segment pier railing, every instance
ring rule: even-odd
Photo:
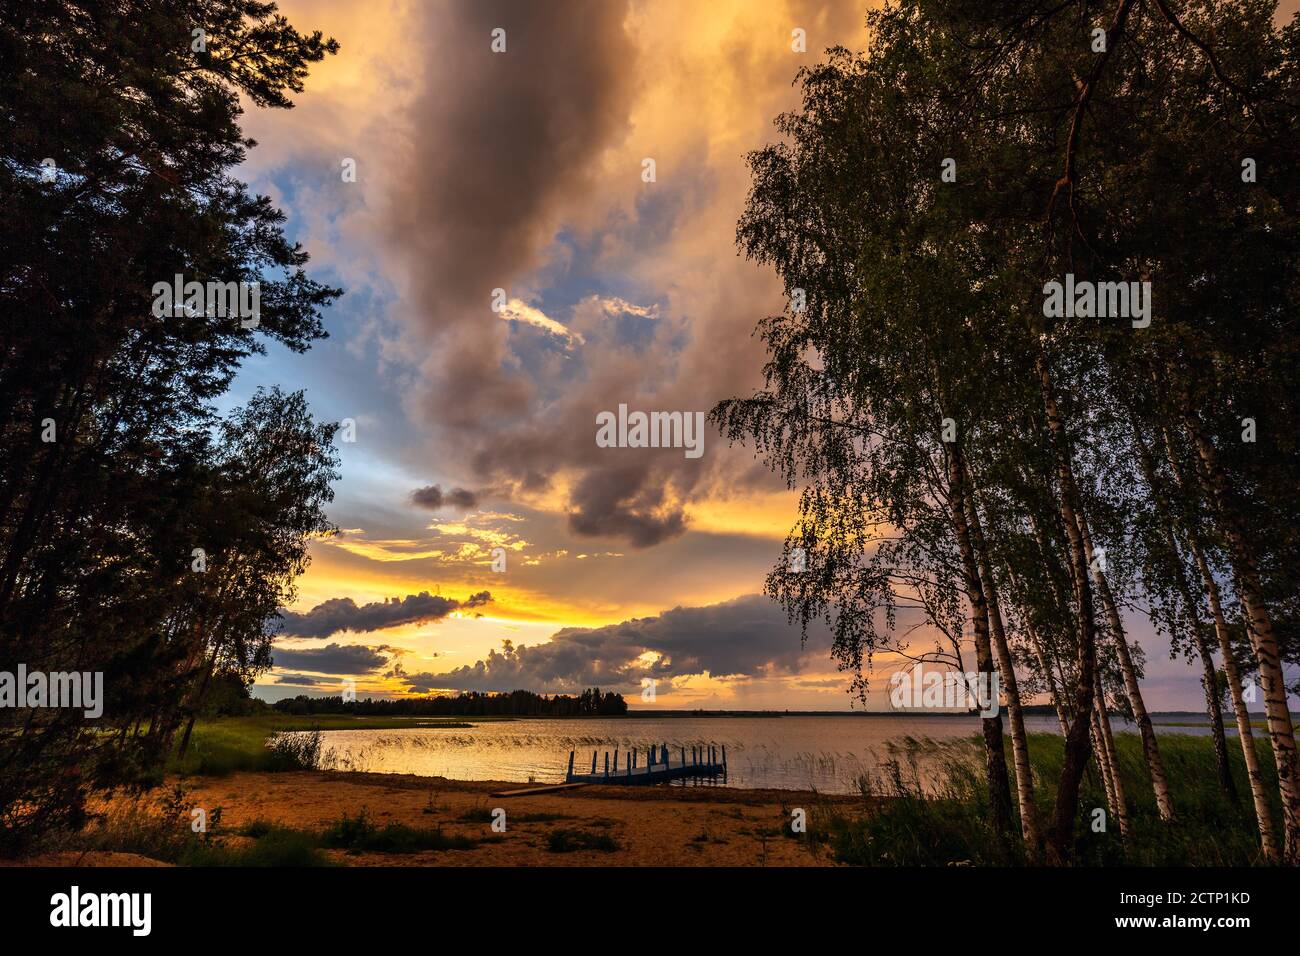
[[[583,766],[575,768],[576,750],[571,750],[565,782],[624,784],[629,783],[651,783],[692,776],[725,776],[727,765],[726,748],[709,745],[678,746],[675,751],[666,744],[656,745],[651,744],[644,751],[633,749],[620,754],[619,748],[604,752],[602,761],[600,750],[593,750],[589,772],[583,757]]]

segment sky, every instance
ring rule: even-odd
[[[317,542],[275,648],[275,667],[255,685],[261,698],[339,692],[350,679],[361,697],[467,690],[577,691],[592,684],[624,693],[633,708],[887,710],[886,675],[899,664],[885,656],[865,705],[849,694],[850,675],[837,671],[825,632],[813,630],[805,647],[780,606],[759,594],[797,512],[797,497],[744,447],[731,448],[709,427],[698,458],[679,448],[599,447],[596,416],[620,409],[696,413],[759,386],[764,354],[753,327],[784,307],[778,277],[737,255],[734,230],[749,184],[745,153],[775,139],[774,117],[797,104],[794,75],[832,45],[863,48],[866,5],[855,2],[550,0],[546,3],[287,0],[279,5],[294,26],[338,38],[342,51],[314,67],[292,111],[247,109],[244,130],[257,142],[238,174],[286,212],[288,232],[308,250],[312,277],[347,290],[324,317],[330,338],[301,356],[276,346],[245,364],[228,401],[240,404],[260,385],[304,390],[318,418],[355,423],[339,442],[343,472],[329,514],[341,533]],[[1148,653],[1146,699],[1153,710],[1201,708],[1198,677],[1139,619],[1132,631]],[[491,50],[497,28],[504,29],[505,52]]]

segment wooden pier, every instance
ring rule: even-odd
[[[696,777],[725,778],[727,771],[726,747],[716,748],[712,746],[679,747],[673,755],[666,744],[661,747],[651,746],[643,754],[635,750],[624,754],[624,766],[620,768],[620,753],[618,749],[613,750],[612,766],[610,752],[604,752],[603,764],[598,762],[599,751],[593,751],[590,772],[575,772],[576,751],[571,751],[566,776],[566,783],[627,785],[660,783],[676,779]],[[643,757],[645,763],[638,766]]]

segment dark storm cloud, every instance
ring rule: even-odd
[[[564,201],[580,194],[605,142],[624,128],[629,100],[629,63],[635,54],[622,28],[627,8],[614,0],[553,0],[547,3],[478,0],[472,3],[428,6],[426,29],[439,40],[424,94],[415,106],[417,126],[411,168],[390,209],[389,226],[393,242],[409,259],[427,309],[422,317],[439,331],[458,325],[481,326],[496,319],[489,310],[491,292],[535,264],[538,249],[553,236],[553,221]],[[439,411],[474,422],[483,386],[499,377],[487,373],[495,371],[492,355],[481,349],[449,359],[446,368],[468,390],[449,392],[457,401]],[[489,48],[493,29],[506,30],[507,52],[495,53]]]
[[[798,629],[788,624],[783,608],[759,594],[705,607],[676,608],[658,615],[593,629],[568,628],[558,631],[547,644],[491,651],[487,659],[440,674],[404,675],[415,692],[439,689],[494,691],[529,689],[546,693],[569,692],[596,685],[624,690],[639,689],[645,677],[667,682],[670,677],[706,672],[723,676],[800,672],[808,655],[824,660],[830,641],[822,627],[811,628],[808,649],[801,647]],[[662,656],[651,665],[639,658],[648,651]]]
[[[463,509],[472,509],[477,505],[478,496],[475,492],[462,488],[451,488],[445,492],[436,484],[417,489],[411,493],[410,497],[413,504],[432,510],[437,510],[447,506]]]
[[[418,400],[446,455],[509,493],[544,490],[558,470],[580,468],[571,501],[571,530],[578,535],[616,537],[646,547],[684,531],[684,512],[664,505],[665,486],[674,477],[657,466],[610,471],[595,456],[592,403],[576,397],[549,408],[559,381],[574,393],[586,390],[565,371],[583,360],[537,345],[536,329],[503,322],[489,309],[494,288],[513,296],[542,263],[545,251],[573,217],[584,215],[604,151],[628,136],[637,52],[624,28],[629,6],[616,0],[559,0],[545,4],[507,0],[431,6],[428,27],[442,39],[414,112],[416,134],[408,173],[395,188],[386,222],[393,248],[412,278],[417,325],[439,345],[423,369],[424,386]],[[644,355],[596,356],[612,382],[598,407],[616,407],[646,368]],[[414,503],[433,508],[449,504],[449,494],[436,487],[419,491]],[[489,49],[493,29],[505,29],[506,52]],[[628,183],[639,187],[639,166],[628,170]],[[628,373],[611,374],[626,361]]]
[[[285,674],[276,676],[274,683],[278,684],[302,686],[314,686],[328,683],[325,679],[301,674]]]
[[[277,667],[331,674],[355,674],[376,670],[388,663],[388,654],[398,650],[384,645],[374,646],[329,644],[325,647],[295,650],[275,648],[273,652],[274,663]]]
[[[304,613],[282,611],[283,635],[291,637],[325,637],[341,631],[367,632],[405,624],[420,623],[443,618],[457,610],[478,607],[491,601],[490,592],[481,591],[462,601],[425,592],[403,598],[394,598],[359,606],[350,598],[329,599]]]
[[[681,507],[665,505],[665,483],[653,481],[653,473],[643,467],[635,467],[594,469],[585,474],[575,489],[572,498],[576,509],[569,515],[569,529],[577,534],[596,537],[603,536],[623,538],[635,547],[649,547],[686,531],[686,519]]]

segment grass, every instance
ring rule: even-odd
[[[220,807],[208,812],[205,829],[193,829],[190,794],[179,786],[150,801],[140,800],[116,805],[84,831],[52,838],[41,850],[53,851],[130,853],[183,866],[218,867],[300,867],[333,865],[325,850],[338,849],[351,853],[404,854],[426,851],[470,850],[492,838],[480,839],[399,824],[375,825],[364,809],[355,816],[345,815],[318,831],[294,828],[265,820],[253,820],[232,831],[222,827]]]
[[[303,732],[275,732],[265,744],[269,759],[269,769],[277,771],[306,770],[318,768],[322,747],[322,731],[318,729]]]
[[[473,724],[450,718],[394,718],[342,715],[315,715],[304,717],[265,715],[266,716],[213,718],[196,722],[186,755],[182,758],[174,756],[168,761],[167,772],[181,776],[219,776],[238,771],[271,771],[302,768],[301,759],[311,755],[300,753],[296,755],[283,749],[279,753],[266,745],[276,735],[297,731],[365,729],[370,730],[406,729],[419,727],[468,728]]]
[[[228,843],[217,838],[221,831],[221,810],[217,807],[207,814],[204,829],[195,831],[188,792],[178,786],[151,801],[138,800],[120,804],[98,818],[94,825],[81,832],[54,837],[43,849],[53,851],[130,853],[183,866],[247,867],[324,866],[330,863],[312,834],[267,823],[250,824],[235,835],[252,837],[252,842]]]
[[[271,827],[249,844],[233,847],[211,840],[197,845],[175,862],[187,866],[230,867],[316,867],[332,865],[321,851],[315,835],[309,832],[282,827]]]
[[[706,829],[690,838],[690,844],[698,848],[704,844],[727,844],[729,840],[715,835],[711,835]]]
[[[320,836],[321,845],[330,848],[344,849],[352,853],[370,852],[375,853],[402,854],[431,850],[471,850],[484,841],[460,835],[444,834],[440,827],[432,829],[415,828],[402,824],[388,824],[382,827],[375,826],[363,809],[355,816],[345,815],[328,827]]]
[[[552,853],[564,853],[587,850],[609,853],[617,852],[622,847],[608,834],[569,829],[558,829],[551,832],[548,839],[547,850]]]
[[[808,809],[808,833],[797,835],[814,851],[826,844],[840,863],[883,866],[972,865],[1012,865],[1025,862],[1017,839],[1005,846],[991,826],[980,741],[976,738],[959,741],[904,740],[881,772],[861,780],[863,803],[856,811],[828,803]],[[1115,735],[1130,824],[1129,838],[1122,838],[1117,820],[1106,818],[1104,832],[1093,831],[1094,809],[1108,807],[1094,769],[1084,776],[1076,825],[1075,862],[1084,866],[1242,866],[1260,863],[1259,842],[1240,746],[1230,737],[1230,761],[1240,800],[1235,805],[1221,792],[1211,738],[1173,734],[1160,737],[1160,748],[1178,820],[1170,825],[1159,819],[1138,735],[1125,733]],[[1030,735],[1030,755],[1040,816],[1049,821],[1063,755],[1059,735]],[[1256,740],[1268,789],[1276,794],[1272,757],[1266,740]],[[1274,806],[1274,824],[1280,827],[1280,806]],[[921,766],[937,767],[937,774],[922,774]]]

